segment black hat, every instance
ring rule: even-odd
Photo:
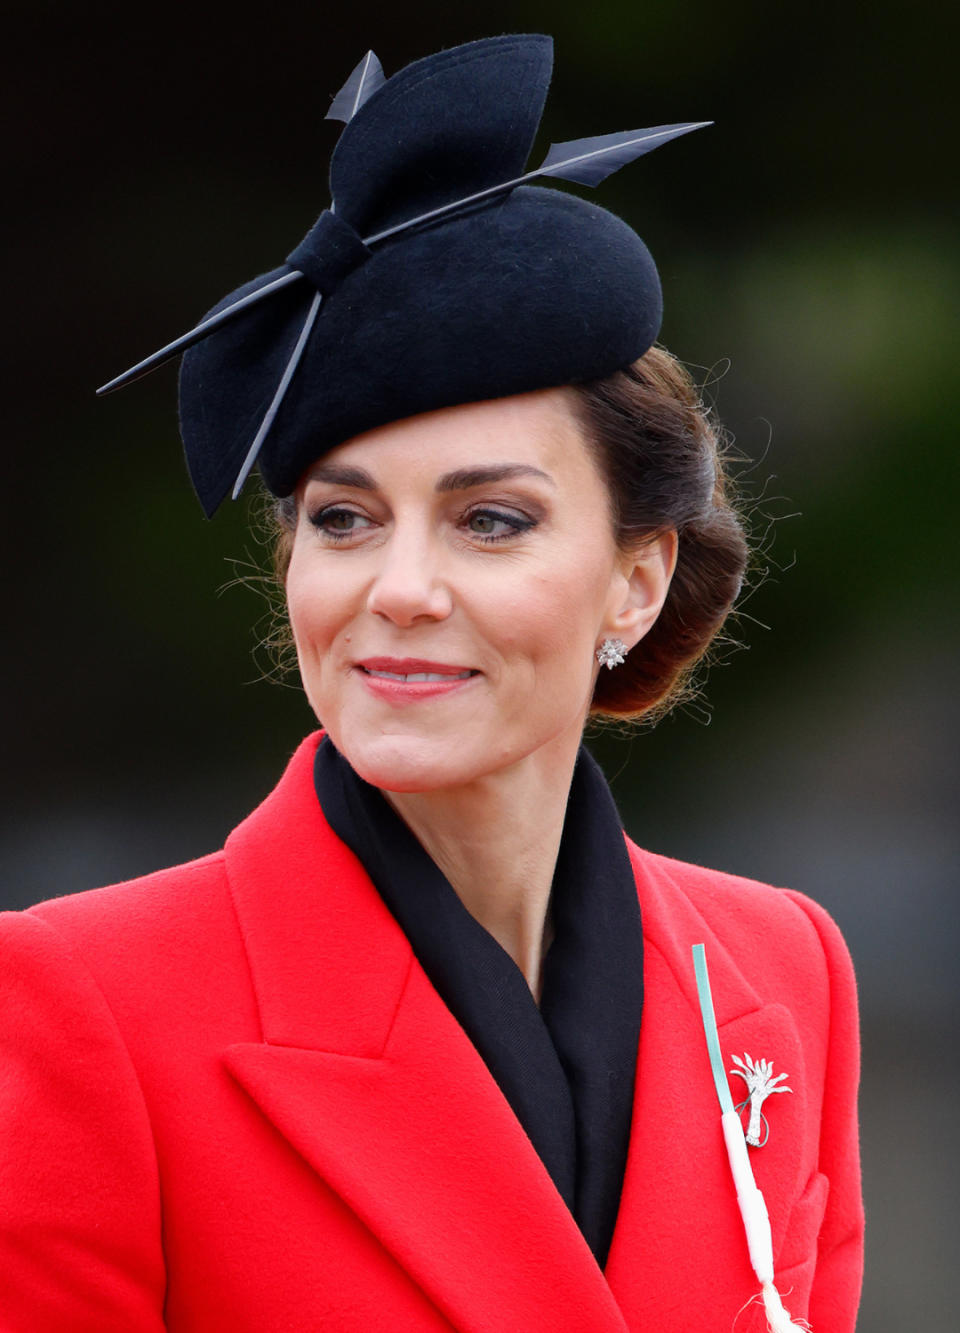
[[[281,266],[229,294],[194,330],[102,388],[101,393],[129,382],[187,346],[180,374],[180,425],[192,482],[208,516],[232,488],[235,495],[256,460],[267,487],[279,497],[291,493],[306,466],[328,449],[364,431],[429,410],[602,377],[632,362],[652,345],[661,324],[661,292],[655,265],[643,242],[623,220],[573,195],[522,183],[545,175],[593,185],[623,164],[697,125],[675,125],[553,145],[540,169],[523,174],[552,74],[552,41],[546,36],[514,35],[475,41],[416,61],[387,80],[370,52],[335,99],[329,115],[347,121],[329,164],[332,204]]]

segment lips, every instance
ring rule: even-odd
[[[459,673],[443,673],[421,672],[403,674],[368,670],[367,674],[379,679],[398,681],[404,683],[442,682],[469,678],[473,673],[469,670]]]
[[[402,683],[448,683],[469,678],[477,673],[473,669],[422,659],[371,658],[356,664],[364,673],[373,678]]]

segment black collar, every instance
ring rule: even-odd
[[[616,807],[599,767],[585,749],[579,751],[550,898],[555,935],[545,959],[541,1002],[539,1010],[520,970],[498,942],[470,915],[438,867],[379,791],[360,779],[326,738],[317,750],[314,773],[317,793],[327,822],[358,857],[406,935],[427,976],[480,1053],[525,1130],[601,1266],[605,1262],[616,1219],[628,1148],[642,1001],[642,935],[636,887]]]

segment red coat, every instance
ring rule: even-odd
[[[852,1331],[860,1282],[862,1228],[855,1115],[858,1051],[852,970],[836,929],[820,907],[799,896],[632,849],[643,913],[645,996],[632,1133],[619,1218],[605,1272],[600,1269],[487,1068],[431,986],[361,866],[325,824],[311,783],[315,735],[301,745],[276,791],[230,835],[223,852],[130,883],[60,899],[3,918],[0,930],[0,1329],[5,1333],[268,1333],[297,1330],[523,1333],[728,1333],[741,1306],[756,1290],[729,1174],[696,997],[690,947],[705,942],[723,1053],[769,1058],[794,1091],[768,1100],[769,1142],[751,1155],[771,1216],[779,1287],[792,1314],[810,1317],[815,1333]],[[737,1333],[761,1327],[755,1308],[738,1320]]]

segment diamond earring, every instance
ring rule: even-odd
[[[624,663],[627,650],[626,645],[619,639],[606,638],[600,648],[596,650],[596,657],[598,662],[612,670],[616,666]]]

